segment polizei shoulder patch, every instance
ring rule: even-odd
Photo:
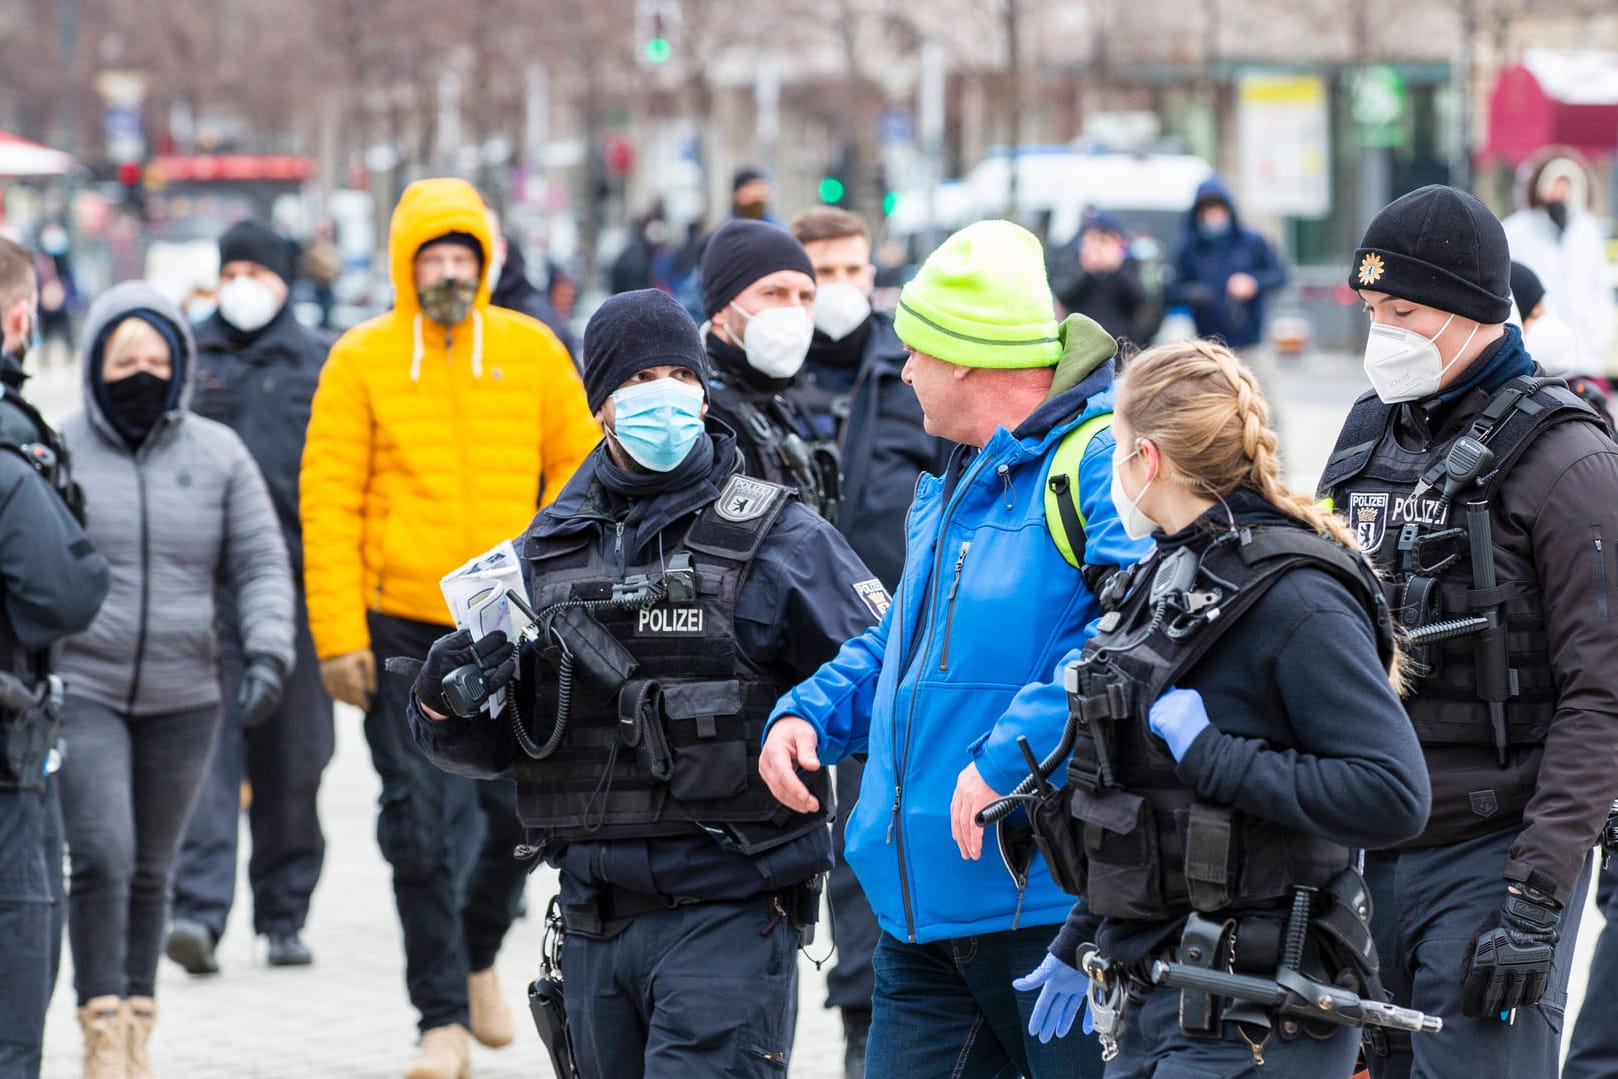
[[[731,477],[714,504],[714,511],[720,518],[735,523],[745,523],[763,516],[773,505],[776,499],[784,496],[784,489],[771,483],[740,475]]]
[[[885,585],[876,577],[853,584],[853,588],[858,596],[870,610],[875,618],[879,621],[884,617],[891,604],[891,597]]]

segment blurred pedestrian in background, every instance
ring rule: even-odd
[[[1130,255],[1127,235],[1122,223],[1110,213],[1098,212],[1087,218],[1074,242],[1066,245],[1052,258],[1051,283],[1052,291],[1063,312],[1082,314],[1094,320],[1116,339],[1138,343],[1137,317],[1146,297],[1140,274],[1139,262]]]
[[[553,305],[547,296],[532,284],[528,277],[525,257],[517,237],[502,232],[499,216],[491,206],[487,211],[489,230],[493,247],[493,257],[489,267],[490,301],[492,305],[526,315],[543,323],[556,337],[576,366],[579,360],[577,341],[568,320]]]
[[[287,553],[264,480],[242,440],[227,427],[189,412],[196,352],[191,329],[176,307],[145,283],[128,281],[104,293],[91,307],[84,331],[84,408],[62,424],[91,511],[86,532],[111,565],[111,591],[90,629],[63,642],[60,669],[68,687],[63,723],[62,801],[71,862],[69,925],[87,1079],[153,1076],[147,1048],[156,1016],[154,993],[171,868],[189,811],[204,778],[224,705],[253,720],[275,708],[293,656],[292,592]],[[215,583],[224,582],[241,625],[244,671],[233,701],[221,700]]]
[[[1591,210],[1592,188],[1588,171],[1574,152],[1564,147],[1551,147],[1535,157],[1518,189],[1519,209],[1503,221],[1512,258],[1532,269],[1542,283],[1547,307],[1572,329],[1596,374],[1604,374],[1618,324],[1602,226]]]
[[[226,707],[208,776],[192,815],[176,868],[166,954],[192,974],[217,973],[216,950],[235,898],[242,779],[247,778],[253,794],[247,817],[253,843],[247,873],[253,894],[253,932],[266,938],[271,966],[306,965],[312,958],[300,936],[323,861],[325,844],[318,816],[317,798],[321,775],[333,752],[332,703],[322,684],[304,602],[302,537],[298,511],[298,476],[312,399],[332,339],[297,322],[289,298],[293,275],[293,254],[285,239],[260,222],[249,220],[233,225],[220,236],[220,309],[193,329],[199,345],[192,401],[194,412],[235,429],[257,463],[271,496],[293,574],[294,654],[277,708],[252,718]],[[227,591],[220,602],[221,656],[226,700],[233,700],[247,674],[239,616]]]
[[[332,697],[366,711],[364,731],[382,786],[376,838],[390,865],[406,956],[406,982],[423,1034],[420,1053],[404,1073],[411,1079],[456,1079],[469,1069],[468,1030],[487,1046],[510,1043],[515,1030],[493,964],[520,902],[528,868],[511,854],[523,840],[510,781],[477,782],[438,771],[413,743],[405,714],[411,679],[381,672],[389,656],[424,657],[434,641],[452,629],[438,581],[462,563],[523,530],[538,508],[552,501],[600,438],[575,369],[553,334],[534,321],[491,305],[487,268],[495,245],[484,205],[471,185],[457,179],[429,179],[410,184],[394,211],[388,244],[396,304],[391,310],[348,331],[334,346],[315,395],[300,479],[308,612],[323,679]]]

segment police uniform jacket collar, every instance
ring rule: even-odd
[[[1520,331],[1516,327],[1507,325],[1504,336],[1489,345],[1474,362],[1472,372],[1459,383],[1425,399],[1396,406],[1395,415],[1400,434],[1413,438],[1425,446],[1456,417],[1469,416],[1482,408],[1488,397],[1512,379],[1535,372],[1536,366],[1524,348]]]
[[[709,417],[706,443],[699,441],[685,461],[667,474],[631,473],[618,467],[611,459],[604,439],[587,458],[555,501],[535,518],[526,535],[537,539],[564,536],[599,528],[603,523],[621,521],[625,524],[624,546],[627,559],[634,561],[642,545],[654,539],[664,528],[714,502],[725,480],[738,468],[735,436],[724,423]]]

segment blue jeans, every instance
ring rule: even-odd
[[[1100,1044],[1076,1028],[1067,1036],[1043,1045],[1026,1030],[1038,992],[1016,992],[1010,983],[1039,966],[1059,926],[1044,926],[909,945],[884,932],[874,952],[875,988],[873,1018],[866,1061],[868,1079],[1016,1079],[1101,1079]]]

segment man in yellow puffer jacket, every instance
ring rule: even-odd
[[[389,244],[395,308],[348,331],[333,347],[315,394],[299,480],[308,613],[324,681],[333,697],[366,710],[365,733],[383,787],[377,840],[391,866],[405,943],[407,985],[423,1031],[421,1051],[406,1073],[407,1079],[456,1079],[468,1073],[468,1030],[485,1044],[504,1045],[513,1035],[510,1013],[499,994],[493,961],[519,902],[527,868],[509,855],[522,840],[510,782],[495,784],[446,775],[429,763],[412,742],[405,713],[411,679],[379,672],[386,657],[420,657],[452,626],[438,580],[460,564],[523,530],[537,510],[557,494],[601,437],[570,358],[550,330],[534,319],[490,305],[487,275],[492,247],[483,203],[472,186],[456,178],[411,183],[393,213]],[[478,807],[488,822],[481,854],[455,825],[475,821]],[[479,863],[463,900],[456,883],[474,859]]]

